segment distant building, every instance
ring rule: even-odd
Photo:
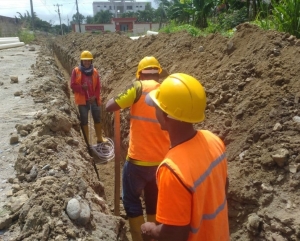
[[[136,23],[136,18],[111,18],[111,23],[107,24],[81,24],[80,29],[78,24],[73,23],[72,28],[74,32],[83,32],[81,33],[90,32],[103,32],[107,31],[112,32],[121,32],[126,33],[132,35],[141,35],[145,34],[148,30],[154,31],[158,31],[159,29],[159,23]]]
[[[108,10],[112,13],[115,18],[118,18],[122,16],[120,15],[127,12],[131,12],[144,11],[145,9],[146,4],[150,4],[151,7],[151,2],[143,1],[145,2],[138,2],[134,0],[111,0],[109,1],[101,1],[93,2],[93,12],[94,16],[99,12],[102,10],[104,11]]]

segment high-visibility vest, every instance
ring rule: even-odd
[[[128,156],[132,159],[140,161],[138,165],[147,165],[147,163],[151,165],[159,165],[164,158],[169,149],[170,145],[169,137],[167,132],[161,130],[160,125],[157,119],[156,120],[155,108],[148,106],[145,102],[145,96],[152,90],[156,89],[159,85],[159,83],[153,80],[141,80],[142,86],[142,94],[139,100],[131,106],[130,113],[130,138],[129,143]]]
[[[229,233],[228,215],[226,193],[225,189],[227,174],[227,162],[225,154],[225,148],[223,142],[216,136],[212,133],[206,130],[197,131],[197,135],[190,140],[179,145],[171,149],[164,160],[159,167],[166,166],[178,177],[181,182],[192,195],[192,202],[185,205],[191,205],[190,231],[188,241],[226,241],[230,240]],[[180,192],[177,197],[180,198]],[[173,192],[177,192],[174,188]]]
[[[75,103],[78,105],[86,105],[86,98],[85,94],[77,93],[79,92],[74,92]],[[82,83],[82,73],[79,68],[79,67],[74,68],[76,75],[75,83],[81,85]],[[94,68],[92,78],[92,86],[94,91],[95,91],[98,79],[99,73],[98,75],[98,71]],[[100,96],[96,96],[98,106],[99,104],[100,106]]]

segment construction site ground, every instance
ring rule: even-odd
[[[0,240],[130,240],[126,217],[120,200],[120,217],[114,216],[114,161],[97,165],[100,182],[97,178],[93,163],[81,133],[76,107],[68,86],[71,70],[79,64],[80,53],[84,50],[90,50],[94,56],[94,66],[100,71],[102,86],[101,92],[103,107],[108,99],[118,94],[134,81],[138,62],[145,56],[153,55],[159,60],[164,70],[161,80],[169,73],[184,72],[200,80],[206,90],[208,100],[205,121],[194,126],[200,129],[207,129],[218,135],[224,142],[227,148],[229,187],[228,202],[231,240],[284,241],[300,241],[300,109],[300,41],[290,34],[262,30],[255,26],[246,23],[238,26],[233,38],[227,38],[215,33],[204,37],[193,37],[185,32],[166,34],[162,33],[133,40],[126,36],[115,33],[95,34],[89,33],[85,34],[73,33],[55,38],[39,35],[34,45],[36,51],[30,51],[26,46],[14,49],[0,50],[1,72],[0,80],[1,108],[0,134],[2,135],[0,153]],[[124,161],[128,144],[129,122],[129,110],[121,110],[121,168]],[[105,136],[114,137],[114,115],[103,110],[102,117]],[[71,199],[76,199],[87,215],[71,219],[68,207]],[[18,76],[18,83],[11,83],[11,76]],[[17,144],[9,143],[19,137]]]

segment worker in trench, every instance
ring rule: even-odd
[[[123,167],[122,180],[122,201],[129,221],[131,237],[133,241],[141,241],[142,239],[140,228],[144,221],[142,205],[140,197],[143,191],[148,222],[155,222],[157,199],[156,171],[158,166],[161,162],[168,151],[170,144],[168,135],[166,131],[161,130],[160,126],[156,118],[154,109],[145,103],[145,98],[146,94],[155,89],[160,85],[158,82],[160,73],[162,72],[162,68],[156,58],[152,56],[147,56],[139,62],[136,74],[137,81],[135,82],[121,93],[107,102],[106,107],[106,111],[110,112],[130,107],[130,135],[128,152],[126,161]]]
[[[228,186],[227,169],[227,160],[225,154],[225,146],[219,138],[208,130],[198,130],[194,129],[193,123],[201,122],[205,119],[206,97],[204,89],[198,80],[188,74],[178,73],[167,77],[157,89],[150,92],[145,99],[148,105],[153,106],[162,130],[166,130],[170,135],[171,146],[165,158],[158,168],[157,173],[158,198],[156,219],[157,223],[147,222],[140,227],[144,240],[183,241],[226,241],[230,240],[229,231],[227,203],[227,190]]]
[[[90,110],[91,111],[94,123],[94,126],[97,138],[97,143],[103,142],[102,132],[101,115],[101,103],[100,92],[101,86],[99,74],[96,68],[94,68],[92,63],[93,59],[92,53],[88,51],[82,51],[80,58],[80,65],[74,68],[72,72],[71,79],[71,88],[74,92],[75,102],[78,106],[78,107],[83,134],[85,135],[85,139],[89,142],[88,114]]]

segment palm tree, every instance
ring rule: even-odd
[[[106,11],[100,10],[102,11],[98,12],[97,13],[94,17],[94,23],[102,24],[106,23],[110,23],[111,21],[112,16],[113,18],[113,14],[108,10],[104,10]]]

